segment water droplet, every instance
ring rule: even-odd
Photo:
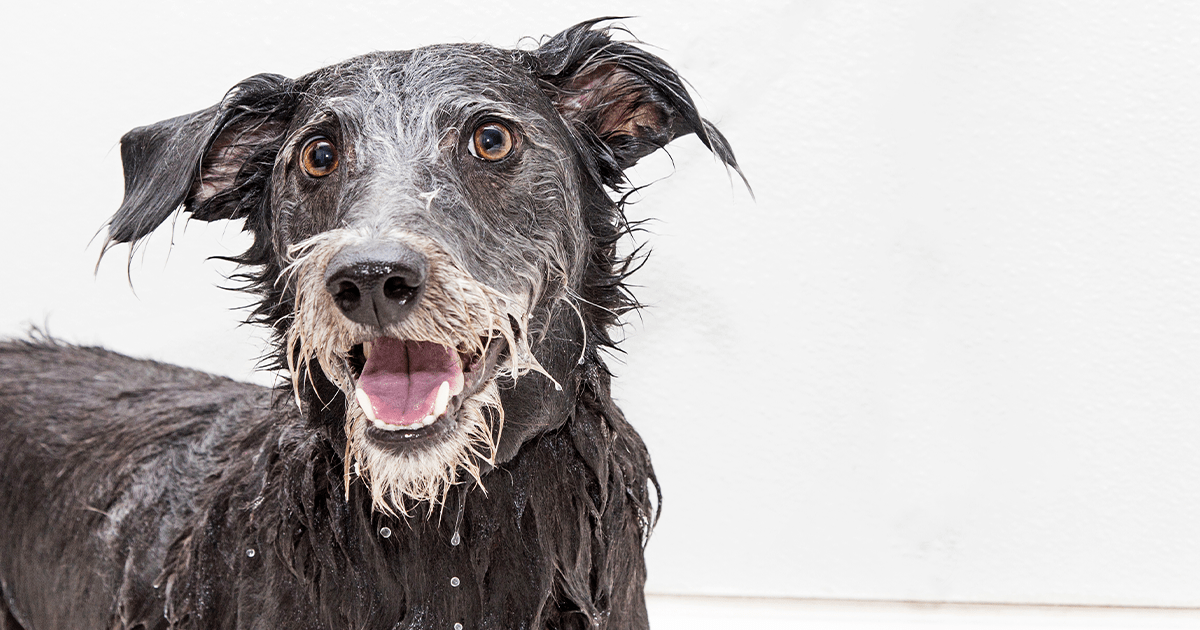
[[[554,383],[556,391],[563,391],[563,389],[562,385],[557,382]]]
[[[460,623],[455,623],[454,626],[454,630],[463,630],[463,625]]]
[[[387,527],[382,527],[379,531],[380,535],[384,538],[389,538],[392,533],[391,529]]]
[[[450,542],[452,546],[458,546],[461,541],[459,533],[455,531]]]
[[[450,581],[452,587],[458,587],[461,583],[459,578],[457,577],[452,577]]]
[[[246,552],[247,557],[251,558],[255,557],[256,553],[255,549],[251,548],[248,548]]]

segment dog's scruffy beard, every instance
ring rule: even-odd
[[[301,374],[311,374],[312,360],[316,360],[324,374],[346,395],[346,432],[345,481],[347,494],[353,474],[365,481],[371,492],[375,509],[391,515],[407,514],[412,506],[425,501],[431,510],[442,502],[451,486],[468,476],[481,484],[481,462],[493,464],[504,416],[496,379],[503,376],[514,379],[531,370],[546,374],[531,353],[528,327],[530,296],[522,299],[507,295],[475,280],[429,238],[407,232],[347,228],[325,232],[290,248],[290,261],[283,278],[295,284],[295,315],[286,337],[288,362],[294,392],[300,402]],[[372,425],[355,394],[357,376],[350,356],[354,347],[382,337],[415,342],[432,342],[478,359],[484,370],[478,389],[462,400],[454,419],[453,426],[436,438],[398,449],[378,444],[366,435]],[[352,321],[341,313],[324,285],[326,265],[341,248],[369,240],[396,241],[424,255],[429,263],[424,295],[409,316],[381,332]],[[507,359],[495,365],[500,350],[506,351]]]

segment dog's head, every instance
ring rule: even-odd
[[[694,133],[724,162],[737,168],[731,150],[715,128],[700,118],[680,79],[663,61],[587,22],[566,30],[530,52],[479,45],[449,45],[365,55],[295,79],[262,74],[240,82],[214,107],[131,131],[121,140],[127,196],[109,225],[109,243],[141,240],[179,208],[198,220],[243,219],[256,242],[238,261],[248,266],[249,288],[263,296],[253,319],[276,327],[278,366],[288,368],[294,390],[312,419],[334,414],[346,438],[347,466],[368,481],[379,509],[404,509],[405,500],[436,500],[465,472],[479,478],[480,468],[508,459],[530,435],[558,426],[568,417],[584,366],[608,340],[607,329],[630,303],[620,284],[629,264],[619,259],[614,245],[626,227],[620,207],[605,190],[620,187],[625,169],[680,135]]]

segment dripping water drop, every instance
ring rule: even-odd
[[[454,626],[454,630],[463,630],[463,625],[460,623],[455,623]]]
[[[255,557],[256,553],[255,549],[251,548],[250,548],[245,551],[247,552],[246,553],[247,557],[251,558]]]
[[[458,546],[461,541],[459,532],[455,531],[450,542],[452,546]]]
[[[452,587],[457,587],[459,586],[461,582],[459,578],[455,576],[451,578],[450,583]]]
[[[391,536],[392,532],[387,526],[380,528],[379,532],[380,536],[386,539]]]

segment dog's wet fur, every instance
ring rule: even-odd
[[[275,340],[265,366],[283,373],[288,384],[272,389],[37,336],[0,345],[0,628],[493,629],[646,628],[643,547],[656,519],[657,484],[644,444],[613,402],[602,353],[615,346],[609,332],[635,303],[623,284],[633,265],[616,247],[630,229],[620,203],[625,169],[678,136],[694,133],[725,165],[738,169],[726,140],[699,115],[679,76],[660,59],[615,37],[605,21],[575,25],[528,51],[457,44],[369,54],[297,78],[261,74],[241,82],[209,109],[133,130],[121,142],[127,196],[108,226],[108,244],[137,243],[179,210],[200,221],[240,220],[255,240],[240,257],[245,288],[260,298],[250,320],[273,328]],[[399,364],[385,367],[416,392],[397,399],[428,410],[426,427],[402,415],[383,417],[383,396],[368,387],[372,365]],[[416,386],[420,361],[441,366],[454,395]]]

